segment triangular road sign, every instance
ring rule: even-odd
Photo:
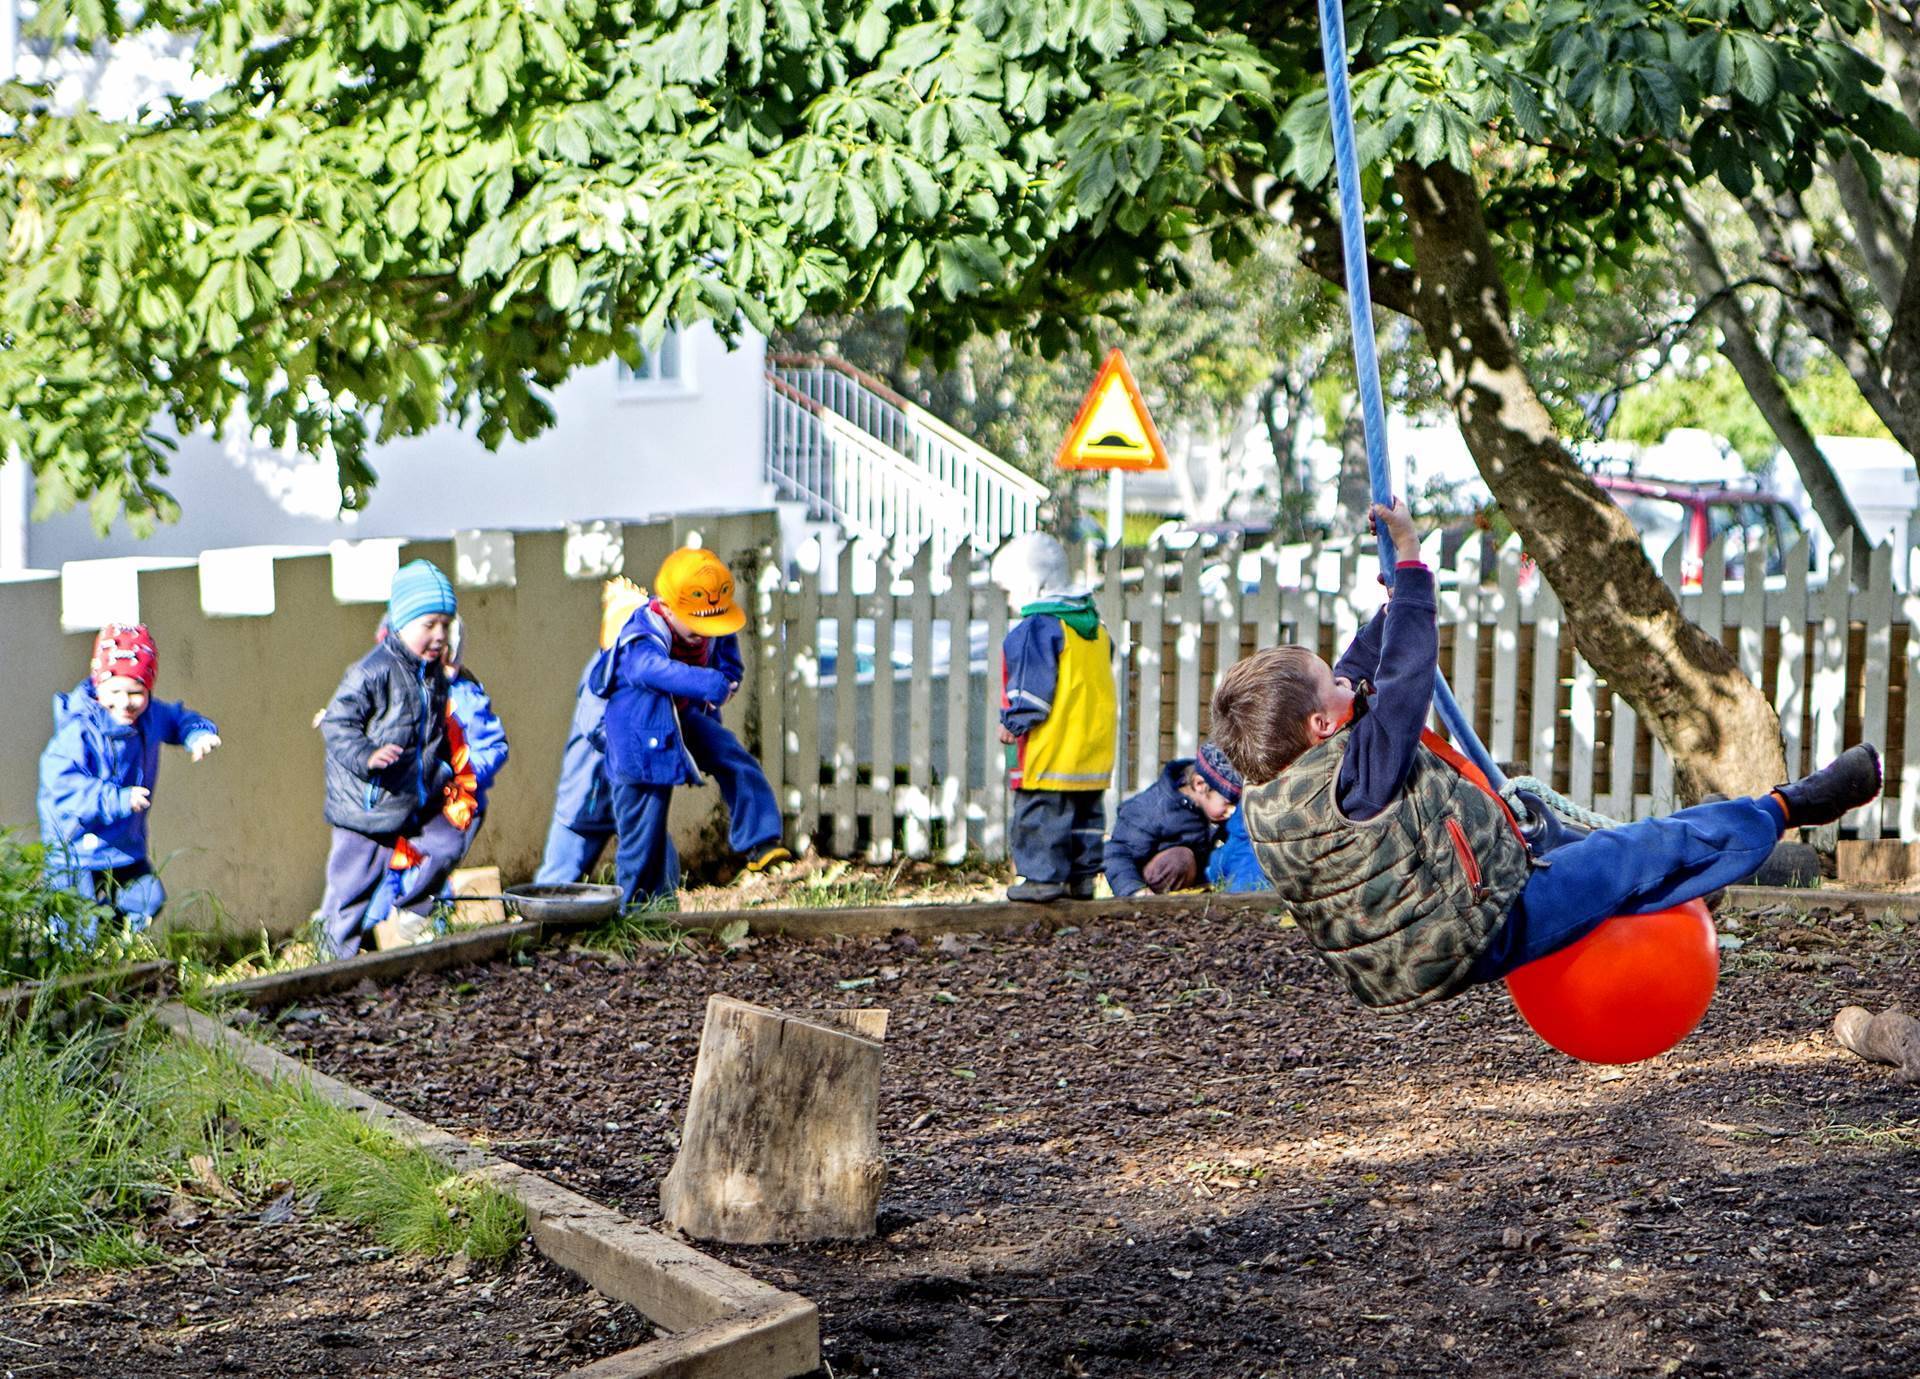
[[[1056,467],[1071,470],[1163,471],[1169,468],[1168,458],[1140,392],[1119,348],[1114,349],[1107,355],[1056,456]]]

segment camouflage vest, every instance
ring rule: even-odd
[[[1381,815],[1362,821],[1348,820],[1336,805],[1337,780],[1351,734],[1350,726],[1305,752],[1276,779],[1247,790],[1241,803],[1248,835],[1267,876],[1311,942],[1363,1006],[1403,1012],[1452,995],[1468,985],[1471,969],[1518,896],[1530,873],[1530,857],[1496,800],[1423,744],[1401,792]]]

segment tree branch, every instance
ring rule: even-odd
[[[1836,543],[1850,533],[1855,568],[1865,569],[1872,552],[1858,516],[1804,419],[1799,414],[1758,339],[1740,301],[1729,283],[1703,218],[1682,190],[1676,197],[1677,217],[1684,232],[1682,247],[1698,285],[1705,293],[1722,331],[1721,352],[1733,366],[1771,430],[1792,459],[1817,515]]]
[[[1345,290],[1346,274],[1340,226],[1323,198],[1290,186],[1268,172],[1236,174],[1226,189],[1237,198],[1276,222],[1291,225],[1300,235],[1302,264],[1324,279]],[[1374,303],[1404,316],[1413,314],[1413,272],[1404,266],[1386,263],[1368,254],[1369,292]]]
[[[1886,204],[1873,190],[1852,153],[1842,152],[1830,160],[1829,169],[1840,201],[1853,227],[1867,274],[1877,293],[1890,308],[1899,298],[1905,269],[1900,245],[1895,242]]]

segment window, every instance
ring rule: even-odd
[[[645,353],[637,366],[631,366],[621,359],[616,365],[616,379],[619,392],[629,396],[680,396],[694,391],[692,382],[679,330],[670,327],[655,350]]]

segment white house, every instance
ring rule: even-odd
[[[533,440],[487,451],[471,432],[445,425],[420,437],[377,446],[370,457],[380,480],[364,510],[342,514],[333,467],[239,434],[219,440],[204,432],[184,437],[164,484],[181,504],[182,517],[142,541],[119,524],[104,538],[96,535],[84,508],[40,522],[29,521],[30,485],[17,468],[0,487],[0,567],[52,569],[72,561],[117,557],[192,557],[206,550],[237,546],[324,546],[336,540],[415,536],[474,528],[541,528],[597,518],[635,519],[701,509],[766,507],[773,494],[763,474],[765,340],[747,335],[732,348],[705,326],[670,336],[639,372],[611,363],[583,371],[554,392],[555,425]]]

